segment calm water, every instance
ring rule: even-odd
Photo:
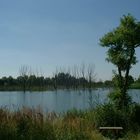
[[[58,112],[64,112],[66,111],[74,108],[83,110],[92,107],[96,107],[96,105],[104,103],[108,101],[107,96],[110,90],[108,89],[95,89],[97,90],[92,90],[92,92],[86,91],[75,91],[61,90],[55,91],[35,92],[25,92],[27,93],[19,92],[0,92],[0,107],[5,107],[11,110],[14,110],[22,108],[23,106],[32,108],[36,108],[38,107],[45,111],[45,112],[49,112],[53,111]],[[140,103],[140,90],[129,90],[129,93],[132,97],[133,101]]]

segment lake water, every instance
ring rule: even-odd
[[[11,110],[15,110],[19,109],[23,107],[37,108],[41,108],[42,110],[46,112],[50,112],[54,111],[59,113],[61,112],[65,112],[69,110],[74,108],[83,110],[92,107],[96,107],[96,105],[104,103],[108,101],[107,95],[110,91],[110,89],[103,89],[99,88],[101,89],[92,90],[90,93],[88,90],[83,91],[83,90],[78,91],[68,90],[49,91],[41,92],[25,92],[27,93],[19,92],[0,92],[0,107],[7,108]],[[129,90],[129,93],[133,100],[134,101],[138,103],[140,103],[140,90],[136,90],[132,89],[134,90]]]

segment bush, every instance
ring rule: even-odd
[[[109,96],[111,102],[119,109],[124,107],[127,106],[131,105],[132,101],[131,97],[127,94],[129,93],[124,94],[123,95],[119,89],[116,89],[110,93]]]
[[[129,118],[130,118],[128,113],[126,112],[128,111],[122,110],[117,110],[115,106],[112,104],[109,103],[98,107],[97,108],[95,111],[95,124],[97,129],[99,129],[99,127],[123,127],[123,131],[120,131],[120,133],[118,133],[118,137],[121,137],[129,127]],[[106,132],[102,132],[103,135],[110,137],[114,137],[116,135],[114,134],[110,131]]]
[[[128,132],[123,139],[118,139],[121,140],[140,140],[140,133],[136,134],[132,133],[133,132]]]
[[[139,104],[135,104],[132,106],[132,110],[130,118],[131,124],[131,130],[135,131],[136,132],[140,131],[140,105]]]

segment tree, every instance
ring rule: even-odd
[[[138,83],[140,83],[140,75],[137,80]]]
[[[112,86],[112,81],[110,80],[106,80],[105,82],[104,80],[104,85],[107,87],[112,87],[113,85]]]
[[[82,84],[83,89],[85,89],[85,80],[86,82],[85,78],[85,74],[86,68],[85,70],[86,67],[84,63],[82,63],[80,68],[81,74],[81,80],[79,81],[83,82],[79,84]]]
[[[106,47],[108,47],[107,56],[107,61],[112,63],[117,67],[118,73],[118,80],[119,84],[118,87],[120,91],[119,104],[122,105],[126,105],[129,103],[128,100],[128,96],[127,92],[129,85],[129,72],[132,67],[133,64],[134,66],[137,62],[136,58],[135,49],[140,46],[140,22],[137,21],[134,17],[129,14],[126,17],[125,15],[121,18],[120,23],[120,24],[117,28],[110,32],[104,35],[100,40],[100,42],[101,46]]]
[[[53,73],[53,79],[52,77],[53,85],[54,89],[57,90],[58,86],[58,79],[57,81],[58,77],[57,79],[58,75],[58,70],[57,67],[55,73]]]
[[[89,64],[88,66],[87,73],[88,84],[88,88],[91,89],[92,87],[92,83],[95,82],[96,75],[95,72],[95,66],[93,64]]]
[[[115,87],[118,87],[120,83],[119,82],[119,75],[117,74],[116,73],[112,79],[113,82]],[[128,77],[128,84],[129,86],[134,83],[134,79],[130,74]],[[124,82],[124,79],[123,80]]]
[[[75,89],[77,89],[79,84],[78,80],[77,80],[79,77],[79,70],[77,65],[74,65],[72,69],[72,75],[74,79],[73,80],[73,84]]]
[[[19,80],[23,89],[24,94],[25,93],[27,89],[28,81],[29,67],[25,65],[24,65],[20,67],[19,71],[20,75]]]

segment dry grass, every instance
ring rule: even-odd
[[[23,109],[15,112],[9,112],[9,110],[5,109],[0,109],[0,140],[109,140],[101,135],[96,129],[95,126],[93,119],[94,117],[93,118],[94,113],[92,112],[79,112],[73,111],[66,114],[62,117],[59,117],[57,114],[53,112],[54,113],[43,114],[41,108],[35,109],[23,108]],[[136,135],[129,134],[123,139],[119,139],[122,140],[130,140],[128,139],[135,140],[139,140],[140,138],[140,134]]]
[[[80,140],[103,140],[103,136],[96,131],[93,124],[86,119],[79,116],[75,116],[73,115],[77,115],[72,113],[68,115],[64,115],[64,117],[60,117],[55,113],[49,113],[44,115],[40,109],[35,109],[37,110],[26,108],[22,108],[24,109],[14,112],[10,112],[6,109],[0,109],[0,139],[9,140],[14,140],[18,139],[22,140],[34,140],[32,139],[41,140],[75,140],[73,139]]]

